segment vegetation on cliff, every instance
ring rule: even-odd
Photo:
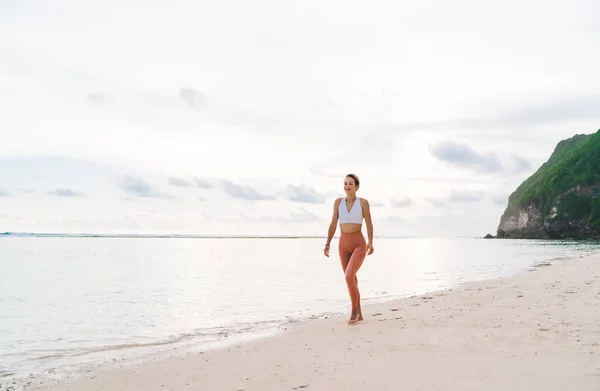
[[[596,133],[585,135],[579,134],[559,142],[549,159],[532,175],[519,186],[509,197],[509,204],[502,217],[516,216],[521,209],[532,205],[543,214],[547,223],[564,221],[565,222],[576,221],[585,224],[594,229],[600,229],[600,129]]]

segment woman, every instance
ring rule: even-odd
[[[327,240],[324,250],[325,256],[329,257],[330,243],[335,233],[338,222],[340,226],[339,255],[342,267],[344,271],[352,306],[352,311],[348,323],[353,324],[363,319],[360,303],[360,296],[356,274],[363,262],[366,256],[373,253],[373,228],[368,200],[355,196],[361,182],[355,174],[348,174],[344,181],[344,189],[347,197],[339,198],[334,201],[333,216],[329,227]],[[366,224],[368,237],[367,243],[362,233],[362,226],[363,218]]]

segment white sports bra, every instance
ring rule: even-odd
[[[361,224],[363,219],[363,215],[361,203],[359,198],[357,197],[352,207],[348,213],[346,205],[346,199],[342,198],[338,208],[339,224],[350,223]]]

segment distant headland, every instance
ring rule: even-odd
[[[496,236],[488,234],[484,238],[550,239],[575,239],[579,240],[600,239],[600,129],[594,133],[586,135],[578,134],[570,138],[560,141],[547,161],[541,165],[539,169],[523,182],[509,197],[507,206],[500,219]]]

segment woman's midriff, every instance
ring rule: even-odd
[[[362,227],[362,224],[348,223],[343,223],[345,224],[340,224],[340,231],[343,233],[352,233],[361,231]]]

